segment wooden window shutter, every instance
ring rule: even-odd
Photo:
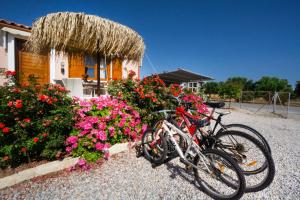
[[[121,80],[122,78],[122,62],[121,60],[117,58],[117,60],[116,58],[113,62],[113,64],[112,79],[115,80]]]
[[[85,74],[84,61],[83,56],[81,56],[75,55],[77,56],[72,55],[74,56],[69,56],[69,78],[83,78],[81,77]]]

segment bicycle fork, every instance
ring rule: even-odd
[[[188,143],[188,147],[186,153],[185,151],[185,155],[182,151],[180,147],[173,136],[177,131],[181,136],[182,136],[186,138],[189,137],[182,133],[179,129],[173,125],[167,122],[168,124],[168,125],[165,123],[162,124],[162,127],[167,133],[168,138],[174,146],[179,155],[179,156],[184,163],[190,165],[194,168],[202,170],[204,170],[199,167],[198,167],[193,163],[188,160],[186,156],[192,151],[193,151],[192,148],[194,149],[201,159],[209,173],[211,174],[212,172],[207,165],[205,161],[210,162],[200,151],[199,149],[194,146],[191,142],[193,142],[194,141],[190,138],[187,139]],[[169,124],[170,128],[168,126]]]

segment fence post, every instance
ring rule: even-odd
[[[241,110],[241,104],[243,93],[243,91],[241,91],[240,102],[239,101],[240,107]]]
[[[269,109],[268,111],[270,111],[270,107],[272,103],[271,97],[271,93],[272,92],[268,91],[269,97],[268,101],[269,103],[268,107],[269,106],[268,110]]]
[[[275,92],[273,98],[273,113],[276,113],[276,107],[277,99],[277,95],[278,95],[276,91]]]
[[[289,93],[288,101],[287,114],[287,119],[289,115],[290,99],[291,93]]]

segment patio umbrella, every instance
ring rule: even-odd
[[[142,37],[135,31],[128,27],[104,18],[92,15],[82,13],[64,12],[57,13],[52,13],[40,18],[33,23],[31,34],[26,45],[28,49],[35,53],[48,52],[52,49],[67,52],[70,54],[80,54],[78,55],[86,54],[97,55],[97,82],[98,94],[100,94],[100,58],[101,56],[113,59],[116,58],[132,60],[140,62],[143,56],[145,47]]]

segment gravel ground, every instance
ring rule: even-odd
[[[101,165],[94,168],[87,172],[76,171],[71,173],[69,172],[64,172],[54,177],[26,182],[13,187],[0,190],[0,199],[152,199],[211,199],[204,194],[194,182],[194,176],[186,172],[183,165],[177,159],[173,160],[168,163],[153,169],[148,161],[143,158],[136,158],[133,150],[120,154]],[[247,124],[260,131],[268,140],[272,149],[274,161],[276,166],[276,174],[273,183],[265,190],[258,192],[245,194],[242,199],[299,199],[300,195],[300,173],[299,169],[300,163],[300,148],[299,144],[300,138],[300,122],[292,119],[284,119],[250,114],[248,111],[236,111],[224,118],[224,122],[231,122]]]

